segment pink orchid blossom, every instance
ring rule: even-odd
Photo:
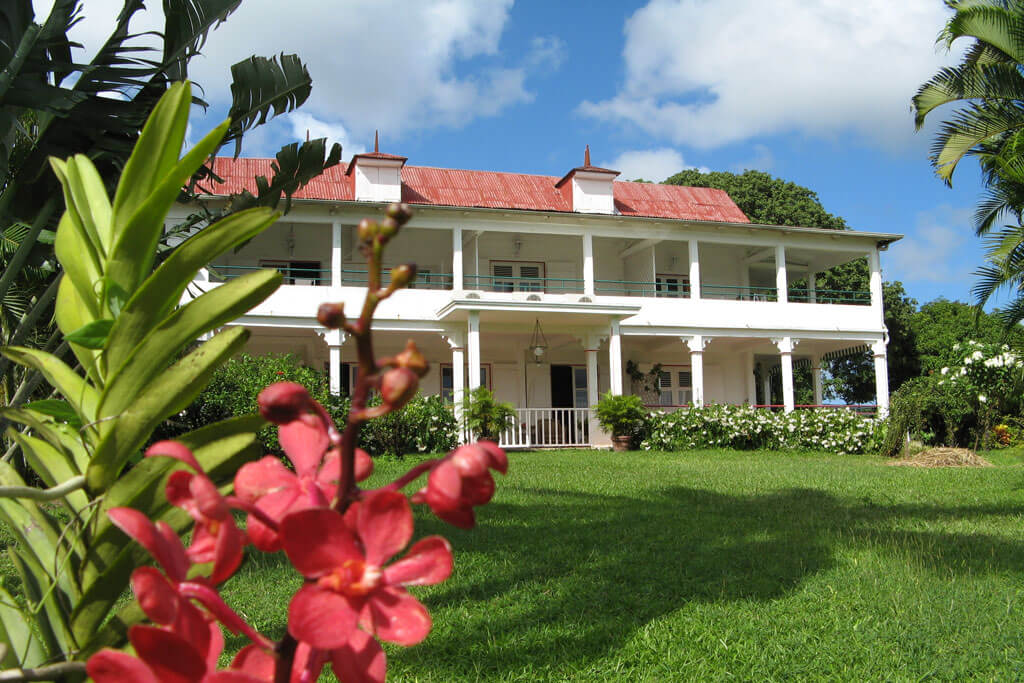
[[[235,479],[235,493],[243,501],[253,504],[269,518],[278,522],[290,513],[305,509],[329,506],[337,491],[340,472],[340,455],[337,448],[331,448],[327,427],[321,420],[304,417],[281,425],[278,430],[279,440],[294,469],[293,473],[277,457],[268,456],[240,468]],[[275,552],[281,548],[279,533],[250,513],[247,523],[247,533],[255,546],[263,552]],[[371,476],[373,465],[371,457],[361,449],[355,449],[356,482]]]
[[[493,442],[484,440],[455,449],[432,469],[428,477],[427,485],[411,497],[414,503],[426,503],[439,518],[457,527],[468,529],[475,525],[474,507],[488,503],[494,495],[495,483],[489,470],[494,469],[505,475],[508,467],[507,454]]]
[[[345,515],[330,509],[309,509],[292,513],[282,520],[281,538],[285,552],[296,569],[310,581],[294,596],[290,605],[288,624],[291,635],[317,649],[332,651],[351,647],[359,624],[378,638],[403,645],[412,645],[423,641],[431,627],[431,619],[425,607],[405,590],[404,586],[436,584],[446,579],[452,571],[451,547],[445,539],[437,536],[427,537],[414,544],[404,558],[385,568],[384,563],[409,543],[413,529],[411,509],[406,497],[391,490],[371,495],[350,507]],[[370,661],[377,655],[369,653]]]
[[[170,457],[181,461],[194,472],[179,470],[172,473],[167,482],[166,497],[171,504],[186,510],[195,522],[193,539],[188,551],[189,559],[197,563],[213,562],[211,579],[216,585],[232,575],[241,563],[245,538],[244,533],[237,528],[228,503],[197,461],[193,453],[181,443],[173,441],[162,441],[151,446],[145,453],[146,457]]]

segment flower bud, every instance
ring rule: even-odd
[[[312,406],[312,399],[307,391],[302,385],[292,382],[279,382],[266,387],[258,396],[257,400],[260,414],[268,421],[275,424],[286,424],[294,421],[310,410]]]
[[[399,289],[407,287],[415,278],[417,271],[417,265],[409,263],[397,266],[391,270],[391,285],[392,289]]]
[[[377,223],[371,219],[365,218],[358,223],[357,232],[359,240],[363,242],[368,243],[372,241],[379,231],[379,227]]]
[[[398,233],[400,225],[395,220],[389,217],[385,217],[380,223],[378,233],[382,241],[385,242]]]
[[[404,203],[393,203],[388,206],[386,213],[387,217],[393,219],[400,228],[412,218],[412,212],[408,204]]]
[[[323,303],[318,307],[317,318],[321,325],[329,329],[340,329],[344,324],[346,319],[344,313],[344,303]]]
[[[415,372],[407,368],[399,367],[387,371],[382,378],[380,388],[380,393],[384,403],[394,410],[401,408],[415,395],[418,387],[418,378]]]
[[[411,370],[419,377],[423,377],[429,369],[429,364],[423,355],[418,349],[414,341],[409,339],[404,350],[395,356],[395,363],[397,367],[407,368]]]

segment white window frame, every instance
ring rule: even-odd
[[[546,263],[541,261],[496,260],[490,260],[489,267],[494,291],[505,292],[544,292],[546,277]],[[513,272],[511,276],[498,276],[495,272],[495,266],[511,266]],[[537,268],[540,278],[525,277],[521,274],[523,267],[530,268]]]
[[[659,394],[658,405],[662,407],[680,407],[692,405],[693,401],[692,376],[691,365],[668,365],[662,364],[658,380],[658,390]],[[684,384],[684,378],[689,380],[689,384]]]
[[[655,277],[655,295],[659,298],[684,298],[689,296],[689,279],[688,275],[669,273],[657,273]]]
[[[453,365],[450,363],[440,363],[441,370],[439,374],[439,394],[446,403],[454,403],[454,380]],[[481,384],[487,387],[489,391],[493,391],[492,380],[493,375],[490,363],[482,363],[481,368],[482,380]],[[464,391],[469,391],[469,369],[467,363],[463,374],[464,380]],[[446,389],[445,384],[445,378],[446,374],[452,378],[452,389]]]

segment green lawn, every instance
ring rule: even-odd
[[[388,647],[390,680],[519,680],[844,679],[1024,679],[1024,452],[994,454],[995,468],[926,470],[890,467],[871,457],[709,451],[681,454],[582,452],[512,453],[509,475],[500,481],[495,501],[480,512],[478,528],[465,533],[419,513],[417,535],[443,533],[456,550],[456,571],[444,585],[416,590],[434,615],[435,628],[424,644],[411,648]],[[289,597],[298,584],[279,557],[261,557],[247,565],[225,588],[225,597],[262,631],[281,635]],[[395,476],[415,461],[380,461],[374,483]]]

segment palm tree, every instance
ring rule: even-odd
[[[236,9],[242,0],[163,0],[164,23],[161,48],[148,47],[128,27],[133,16],[144,8],[142,0],[124,0],[113,31],[88,65],[75,61],[68,32],[82,17],[82,0],[56,0],[48,16],[37,21],[31,0],[5,0],[0,3],[0,231],[5,236],[0,251],[0,300],[3,304],[0,345],[30,343],[34,336],[40,346],[60,350],[60,334],[48,324],[60,272],[50,271],[40,282],[29,270],[41,249],[52,254],[52,247],[39,238],[53,230],[63,201],[60,186],[48,165],[48,159],[84,154],[94,162],[110,192],[154,104],[172,82],[187,79],[189,61],[201,51],[210,31]],[[295,109],[308,98],[313,84],[307,69],[295,54],[276,57],[252,57],[232,67],[231,127],[224,142],[234,144],[236,156],[244,133],[272,117]],[[324,139],[286,145],[279,153],[273,179],[260,181],[258,197],[246,194],[229,203],[232,211],[256,204],[274,205],[340,159],[341,149],[336,145],[327,153]],[[38,373],[22,373],[6,359],[0,359],[0,385],[9,403],[23,402],[40,382]],[[193,181],[217,182],[208,168],[202,168]],[[208,222],[222,216],[206,214],[200,218]]]
[[[937,174],[948,184],[959,161],[966,155],[984,154],[1000,148],[1015,133],[1024,129],[1024,76],[1020,70],[1024,59],[1024,3],[1020,0],[946,0],[946,4],[955,11],[941,33],[938,42],[948,49],[959,38],[974,38],[959,65],[942,69],[929,81],[922,86],[912,100],[917,128],[921,129],[928,114],[942,105],[957,103],[962,105],[940,128],[933,145],[931,158]]]

